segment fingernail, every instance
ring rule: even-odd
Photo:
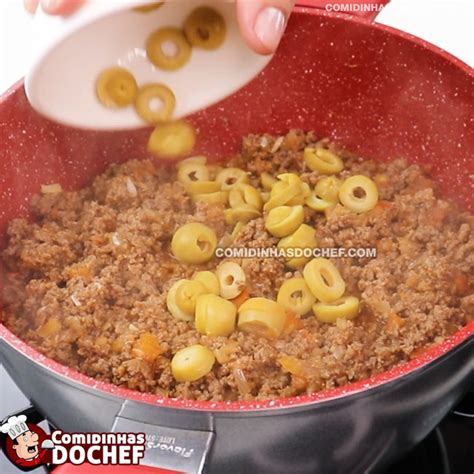
[[[271,51],[275,51],[280,41],[284,31],[286,22],[286,16],[284,12],[274,7],[267,7],[260,12],[257,17],[254,28],[257,36],[264,46]]]
[[[60,6],[61,2],[61,0],[42,0],[42,6],[44,10],[49,11],[54,11]]]

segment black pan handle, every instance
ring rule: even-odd
[[[456,418],[463,423],[467,422],[468,426],[469,426],[474,428],[474,390],[470,390],[457,406],[453,409],[452,414]]]

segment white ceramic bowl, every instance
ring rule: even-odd
[[[144,125],[131,106],[125,109],[108,109],[98,102],[95,92],[95,82],[101,71],[112,66],[123,66],[133,73],[139,84],[150,82],[164,83],[172,89],[176,97],[175,119],[206,107],[233,93],[252,79],[266,66],[271,57],[259,55],[250,50],[240,35],[235,14],[234,1],[169,0],[161,7],[149,13],[142,13],[132,10],[138,5],[147,3],[127,0],[97,0],[88,2],[73,15],[66,17],[52,17],[39,10],[34,22],[35,50],[35,60],[26,77],[25,85],[27,97],[36,110],[49,118],[62,123],[80,128],[105,129],[123,129],[140,127]],[[193,48],[191,60],[183,67],[176,71],[163,71],[153,66],[146,57],[145,42],[150,33],[163,26],[181,27],[187,15],[195,8],[202,5],[211,6],[221,13],[225,19],[227,27],[226,41],[219,49],[212,51]]]

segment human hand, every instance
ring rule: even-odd
[[[79,7],[85,0],[24,0],[24,4],[27,11],[33,14],[37,9],[40,4],[42,8],[46,13],[54,15],[68,15],[72,13],[79,8]]]
[[[276,50],[285,29],[289,15],[294,4],[294,0],[236,0],[237,18],[242,35],[251,48],[258,53],[263,54],[271,54]],[[34,13],[40,3],[43,10],[48,13],[54,15],[68,15],[74,12],[85,0],[24,0],[25,6],[30,13]]]

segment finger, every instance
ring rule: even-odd
[[[261,54],[270,54],[274,52],[278,46],[286,26],[289,15],[294,4],[294,0],[237,0],[237,17],[241,33],[246,41],[252,49]]]
[[[29,13],[34,14],[37,9],[39,2],[39,0],[24,0],[24,4],[25,8]]]
[[[41,5],[43,10],[47,13],[53,15],[68,15],[72,13],[77,10],[82,3],[84,3],[84,0],[41,0]]]

